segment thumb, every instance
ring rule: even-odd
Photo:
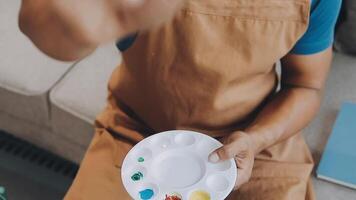
[[[124,0],[120,3],[124,6],[126,6],[130,8],[136,8],[144,5],[145,4],[145,0]]]
[[[129,27],[126,29],[140,30],[149,28],[160,25],[170,19],[173,18],[178,9],[183,6],[183,0],[116,0],[118,9],[117,15],[120,22],[124,24],[124,26]]]
[[[208,160],[213,163],[216,163],[222,161],[228,160],[235,157],[236,154],[232,145],[230,144],[226,145],[225,145],[217,149],[210,154]]]

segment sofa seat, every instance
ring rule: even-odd
[[[38,50],[34,46],[28,38],[22,34],[18,27],[18,16],[21,0],[13,0],[9,1],[0,1],[0,92],[0,129],[11,133],[17,137],[24,139],[40,147],[51,150],[52,149],[51,140],[61,141],[61,138],[57,138],[51,134],[50,112],[49,93],[50,89],[65,75],[71,67],[73,63],[68,63],[56,61],[48,57]],[[72,146],[68,143],[68,150]]]
[[[4,112],[14,117],[22,119],[38,125],[49,127],[49,111],[48,92],[53,87],[70,68],[72,64],[56,61],[51,59],[35,48],[29,39],[20,32],[17,24],[18,12],[21,0],[12,0],[11,2],[5,1],[0,1],[0,79],[0,112]]]
[[[61,154],[68,158],[78,161],[82,156],[90,141],[94,132],[93,124],[97,114],[105,107],[106,103],[108,81],[112,72],[119,64],[121,59],[120,54],[114,44],[111,44],[104,47],[99,48],[91,55],[76,64],[70,71],[52,90],[50,94],[51,115],[51,126],[54,134],[59,134],[60,136],[69,140],[77,146],[77,150],[74,152],[69,152],[64,149],[62,150]],[[56,148],[61,148],[61,144],[55,144]]]

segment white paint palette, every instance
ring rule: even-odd
[[[214,150],[222,146],[220,142],[209,136],[197,132],[176,130],[159,133],[151,136],[143,140],[133,147],[126,156],[123,163],[121,173],[124,186],[133,199],[138,200],[145,199],[160,200],[221,200],[225,199],[234,187],[237,175],[237,168],[234,159],[218,163],[212,163],[208,161],[208,155]]]

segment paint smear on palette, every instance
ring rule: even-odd
[[[182,200],[182,196],[180,194],[176,193],[172,193],[170,194],[166,194],[165,196],[165,200]]]
[[[147,189],[143,190],[139,192],[141,200],[150,200],[154,195],[154,191],[151,189]]]
[[[210,194],[208,192],[201,190],[196,190],[198,191],[194,191],[190,196],[189,200],[211,200]]]
[[[138,160],[138,162],[144,162],[144,158],[143,157],[139,157]]]
[[[137,172],[131,176],[131,179],[134,181],[138,181],[142,179],[143,178],[143,174],[141,172]]]

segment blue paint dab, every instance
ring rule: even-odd
[[[154,191],[151,189],[146,189],[144,190],[139,192],[140,196],[141,199],[143,200],[147,200],[151,199],[154,195]]]

